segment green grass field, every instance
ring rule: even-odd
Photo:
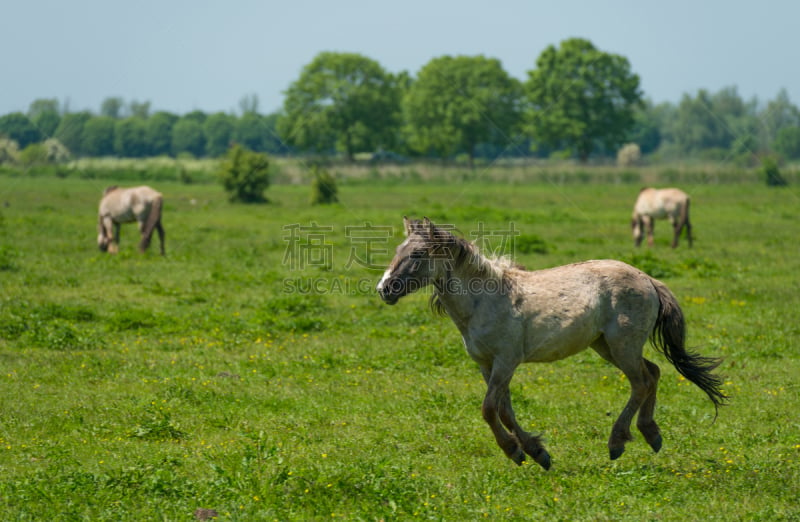
[[[107,181],[0,176],[0,506],[0,520],[193,520],[214,509],[217,520],[800,520],[800,297],[800,194],[796,185],[772,190],[761,184],[681,185],[692,197],[695,247],[670,250],[667,223],[656,224],[656,248],[633,249],[628,220],[639,184],[525,184],[392,181],[340,184],[338,206],[310,207],[308,186],[276,185],[268,190],[269,206],[230,205],[218,185],[152,184],[164,193],[167,257],[136,253],[136,227],[123,227],[120,255],[102,255],[96,247],[96,207]],[[388,308],[372,291],[401,237],[403,214],[455,225],[464,236],[482,229],[485,247],[503,250],[532,270],[597,257],[628,261],[667,283],[680,300],[689,324],[689,344],[705,355],[724,357],[725,391],[733,397],[715,421],[712,403],[649,347],[645,353],[663,369],[656,414],[664,439],[664,448],[655,455],[638,434],[618,461],[608,461],[606,443],[611,425],[629,396],[627,380],[590,350],[554,364],[521,366],[512,384],[512,399],[523,427],[543,434],[554,465],[547,473],[535,464],[517,467],[501,453],[479,411],[485,388],[451,321],[428,312],[426,291]],[[513,244],[501,242],[510,228],[518,232]]]

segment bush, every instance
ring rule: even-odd
[[[20,163],[25,166],[41,165],[47,163],[47,150],[43,144],[39,143],[35,143],[29,145],[22,150],[19,156]]]
[[[617,165],[623,167],[637,166],[641,160],[641,151],[639,145],[635,143],[629,143],[620,148],[617,154]]]
[[[17,142],[8,138],[0,137],[0,164],[8,163],[12,164],[19,162],[19,147]]]
[[[264,154],[251,151],[237,145],[230,149],[221,163],[217,175],[228,194],[231,202],[256,203],[268,202],[263,192],[269,187],[269,158]]]
[[[337,192],[338,192],[335,179],[328,171],[317,166],[313,165],[311,169],[313,176],[311,187],[311,204],[329,204],[338,202]]]
[[[777,160],[773,157],[767,156],[762,161],[762,171],[765,176],[767,186],[783,186],[788,185],[786,181],[780,173],[780,172]]]
[[[56,138],[48,138],[43,143],[47,161],[50,163],[63,163],[69,160],[71,155],[68,149]]]

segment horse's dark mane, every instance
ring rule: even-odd
[[[104,196],[109,194],[111,192],[118,189],[120,187],[117,185],[107,187],[104,191]]]
[[[468,269],[473,277],[484,279],[501,278],[504,287],[508,282],[505,272],[505,268],[523,268],[505,259],[499,261],[485,257],[476,245],[461,237],[456,236],[447,230],[433,226],[433,236],[428,236],[427,231],[423,232],[429,241],[429,253],[434,256],[440,255],[439,250],[444,250],[452,260],[451,270]],[[440,299],[440,289],[436,287],[429,301],[429,305],[432,311],[439,315],[446,315],[446,311]]]
[[[502,275],[503,266],[495,261],[484,256],[476,245],[461,237],[455,235],[447,230],[433,226],[433,237],[426,235],[429,245],[429,253],[434,256],[441,255],[441,251],[452,259],[452,271],[466,267],[472,272],[475,277],[488,278],[494,278]]]

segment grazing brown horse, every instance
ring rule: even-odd
[[[573,355],[589,347],[622,371],[630,382],[631,396],[613,426],[608,443],[610,459],[618,458],[632,438],[630,428],[633,417],[638,413],[637,427],[655,452],[663,446],[660,431],[653,417],[660,371],[657,365],[643,357],[643,348],[649,337],[678,372],[705,392],[717,409],[727,398],[720,389],[722,379],[711,372],[720,362],[686,350],[684,317],[675,297],[664,284],[633,267],[619,261],[607,260],[588,261],[539,271],[527,271],[505,260],[495,260],[484,257],[474,245],[433,224],[426,218],[422,221],[404,219],[407,239],[397,247],[396,254],[377,286],[378,293],[386,303],[393,305],[402,297],[428,285],[433,285],[432,306],[447,314],[460,330],[467,352],[478,363],[488,388],[482,406],[482,415],[506,455],[517,464],[524,462],[526,453],[545,469],[550,468],[551,460],[539,437],[524,431],[517,422],[511,403],[509,384],[518,365],[528,362],[551,362]]]
[[[673,229],[673,234],[672,248],[677,247],[679,238],[683,229],[686,229],[688,244],[692,247],[691,225],[689,215],[690,197],[681,190],[675,188],[657,189],[646,187],[641,190],[635,203],[632,218],[632,228],[635,246],[640,246],[646,230],[648,246],[653,246],[654,242],[653,232],[655,219],[669,219]]]
[[[141,235],[139,247],[140,252],[144,252],[149,246],[154,229],[158,231],[160,243],[160,254],[165,255],[164,243],[165,233],[161,222],[163,201],[162,195],[152,188],[145,186],[123,189],[112,185],[105,190],[99,206],[98,231],[98,245],[101,251],[108,252],[113,254],[118,252],[120,235],[120,224],[137,222]]]

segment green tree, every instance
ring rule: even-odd
[[[791,159],[800,159],[800,127],[784,127],[778,131],[778,132],[773,145],[774,150],[786,158]]]
[[[76,113],[68,113],[64,114],[54,136],[74,155],[85,155],[83,140],[84,138],[83,134],[85,125],[93,116],[87,111],[83,111]]]
[[[280,138],[277,128],[277,124],[279,117],[279,113],[272,113],[261,117],[261,119],[265,133],[263,139],[263,151],[272,154],[286,153],[288,148],[286,144]]]
[[[106,116],[95,116],[88,120],[83,127],[83,153],[88,156],[97,157],[113,155],[115,151],[114,146],[114,135],[116,122],[113,118]]]
[[[172,151],[176,156],[182,153],[189,153],[196,157],[202,157],[205,153],[206,140],[203,130],[203,123],[199,121],[193,116],[180,118],[173,127],[172,132]]]
[[[124,100],[120,97],[108,97],[101,102],[100,115],[110,117],[116,119],[123,117],[122,111],[124,107]]]
[[[149,156],[148,143],[146,137],[146,127],[145,120],[137,117],[130,117],[116,120],[114,130],[114,151],[118,156],[122,157],[137,158]]]
[[[371,151],[391,144],[396,134],[399,119],[400,95],[396,78],[387,72],[375,61],[358,54],[324,52],[317,55],[311,63],[305,66],[299,79],[292,83],[286,93],[283,114],[278,121],[278,130],[284,141],[301,149],[323,151],[335,148],[343,152],[351,162],[356,152]]]
[[[254,94],[249,94],[242,97],[239,102],[239,106],[242,114],[254,113],[258,113],[259,99],[256,93],[252,93]]]
[[[172,134],[173,128],[179,117],[169,112],[159,111],[147,118],[146,123],[145,135],[151,155],[157,156],[164,155],[169,155],[172,151]]]
[[[234,117],[221,112],[209,116],[203,124],[203,129],[206,142],[205,149],[207,155],[211,157],[218,157],[224,155],[230,146],[233,136],[235,121]]]
[[[29,118],[33,119],[40,114],[53,112],[59,114],[60,112],[58,99],[52,98],[40,98],[35,100],[29,105],[28,114]]]
[[[147,119],[149,117],[151,104],[149,101],[143,102],[139,102],[134,100],[129,103],[129,113],[131,116],[138,117],[143,119]]]
[[[551,45],[541,53],[536,62],[536,69],[528,72],[528,79],[525,85],[525,94],[529,104],[526,114],[526,129],[533,139],[547,144],[555,148],[565,148],[577,154],[581,161],[586,161],[591,153],[600,147],[608,151],[616,151],[621,144],[625,142],[634,124],[634,110],[642,98],[638,75],[632,73],[628,59],[622,56],[601,51],[587,40],[575,38],[563,41],[558,49]]]
[[[635,109],[634,116],[634,122],[628,134],[628,141],[639,145],[642,154],[648,154],[654,152],[659,146],[662,140],[661,123],[658,110],[650,100],[645,100],[641,105]]]
[[[224,159],[220,164],[217,174],[219,179],[229,196],[230,202],[258,203],[267,201],[264,192],[270,184],[269,175],[269,158],[264,154],[250,151],[238,144],[229,149]]]
[[[37,99],[30,104],[27,115],[31,121],[39,130],[43,136],[48,137],[53,136],[61,120],[59,108],[59,103],[57,99]]]
[[[200,110],[194,110],[182,116],[181,119],[192,120],[197,122],[201,124],[204,123],[208,116],[207,114]]]
[[[694,97],[688,94],[684,94],[679,104],[669,133],[682,152],[690,154],[712,149],[725,154],[738,139],[738,148],[759,147],[753,138],[757,133],[756,122],[752,116],[753,106],[745,104],[738,94],[735,87],[727,87],[714,94],[701,88]]]
[[[17,142],[19,147],[24,150],[28,145],[41,141],[43,137],[41,132],[31,121],[26,115],[20,112],[15,112],[0,117],[0,134],[8,138]]]
[[[233,132],[233,141],[242,145],[249,150],[261,152],[265,151],[267,142],[270,132],[265,118],[258,114],[251,112],[247,112],[241,116],[235,124]]]
[[[765,143],[771,143],[776,140],[780,132],[787,127],[800,127],[800,110],[792,103],[786,90],[782,89],[778,94],[774,100],[769,101],[764,109],[759,113],[758,118],[766,135],[764,139]]]
[[[410,148],[420,153],[434,152],[444,157],[465,151],[472,166],[478,145],[507,145],[512,141],[511,134],[518,121],[519,84],[506,73],[499,60],[480,56],[444,56],[432,59],[420,71],[416,80],[409,87],[403,101],[403,108],[406,121],[405,134]]]

